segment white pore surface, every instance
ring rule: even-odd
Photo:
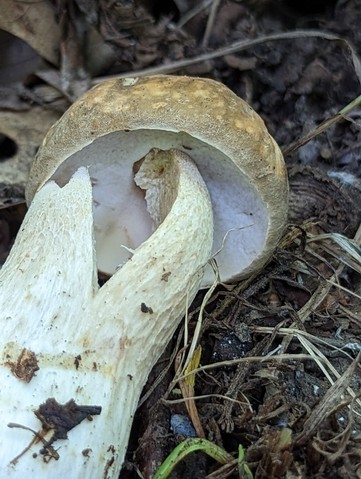
[[[137,130],[127,132],[121,131],[112,133],[99,138],[68,158],[53,176],[62,185],[80,165],[88,166],[93,185],[95,234],[98,269],[111,275],[119,267],[132,256],[128,249],[134,249],[152,234],[152,222],[147,212],[144,197],[144,192],[137,188],[133,180],[133,164],[144,156],[153,148],[167,149],[176,148],[185,152],[195,161],[208,188],[213,206],[215,230],[214,235],[213,254],[222,248],[223,240],[227,234],[222,251],[216,255],[216,259],[220,270],[221,280],[225,281],[238,274],[252,262],[264,245],[268,222],[267,208],[247,179],[240,176],[234,164],[220,151],[187,134],[153,130]],[[209,267],[202,285],[207,286],[213,282],[214,275]]]

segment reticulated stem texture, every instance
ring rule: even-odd
[[[146,191],[146,201],[156,229],[150,238],[135,250],[134,254],[99,291],[96,280],[93,233],[91,185],[87,171],[82,167],[63,189],[52,183],[45,185],[36,195],[17,238],[9,258],[0,272],[0,323],[2,332],[0,340],[1,361],[0,366],[0,476],[11,478],[117,478],[124,458],[133,417],[142,388],[151,369],[173,334],[188,304],[197,292],[212,245],[213,221],[210,200],[202,179],[192,161],[183,153],[172,151],[154,151],[145,158],[136,178],[137,185]]]

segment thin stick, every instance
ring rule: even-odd
[[[251,40],[241,40],[225,47],[220,48],[212,52],[206,53],[195,57],[177,61],[164,65],[160,65],[143,69],[110,76],[94,78],[92,82],[93,85],[112,79],[118,79],[134,77],[140,77],[155,74],[159,74],[172,73],[185,67],[206,61],[251,48],[264,43],[273,41],[295,39],[308,37],[321,38],[332,41],[338,41],[344,43],[351,52],[354,68],[361,83],[361,65],[354,48],[348,41],[341,37],[327,32],[315,30],[296,30],[296,31],[267,35]]]
[[[320,134],[342,119],[345,119],[345,116],[351,112],[356,107],[360,106],[361,102],[361,95],[360,95],[343,108],[337,113],[332,117],[325,120],[315,129],[310,132],[287,147],[283,152],[283,155],[286,156],[290,154],[306,144],[312,139]]]
[[[202,48],[206,48],[208,45],[212,30],[214,26],[217,10],[218,12],[219,5],[221,0],[213,0],[207,23],[202,42]]]

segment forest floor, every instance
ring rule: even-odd
[[[23,47],[3,37],[17,52],[0,61],[0,250],[0,260],[4,262],[25,212],[23,188],[30,160],[50,124],[87,88],[108,78],[161,73],[208,77],[222,82],[256,110],[283,151],[289,174],[290,190],[289,224],[271,261],[257,275],[230,288],[218,286],[204,307],[198,345],[199,359],[194,358],[193,368],[200,368],[192,385],[178,380],[176,366],[181,361],[184,329],[183,325],[150,375],[134,422],[122,479],[150,478],[159,465],[183,439],[195,436],[194,423],[198,424],[197,433],[232,454],[235,460],[220,464],[202,452],[190,453],[171,472],[172,479],[275,478],[339,479],[361,477],[361,374],[359,355],[361,348],[361,207],[361,109],[359,102],[361,75],[361,3],[357,0],[273,0],[232,0],[107,1],[53,1],[59,32],[47,40],[47,47],[30,32],[21,35],[41,58],[25,54],[26,62],[13,62]],[[29,145],[13,178],[1,176],[20,147],[21,137]],[[192,306],[189,318],[188,335],[191,342],[205,293],[200,292]],[[60,46],[61,63],[52,63],[51,45]],[[24,139],[24,132],[36,117],[37,124]],[[84,42],[81,25],[86,25],[91,33]],[[237,458],[240,450],[245,454],[243,462]]]

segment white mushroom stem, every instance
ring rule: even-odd
[[[140,187],[147,190],[146,197],[151,215],[160,225],[149,239],[138,248],[130,260],[120,268],[104,286],[98,290],[96,278],[93,232],[91,187],[87,170],[82,167],[62,189],[52,182],[45,185],[35,196],[9,257],[0,273],[0,299],[1,351],[0,378],[1,392],[0,415],[0,477],[15,478],[117,478],[124,458],[131,426],[139,397],[150,370],[174,332],[188,304],[197,292],[205,264],[209,258],[212,244],[213,222],[210,201],[204,183],[192,161],[185,154],[174,151],[156,152],[146,156],[136,180]],[[75,418],[80,422],[72,430],[54,428],[54,421]],[[57,404],[66,406],[55,411]],[[77,408],[71,400],[83,408]]]

